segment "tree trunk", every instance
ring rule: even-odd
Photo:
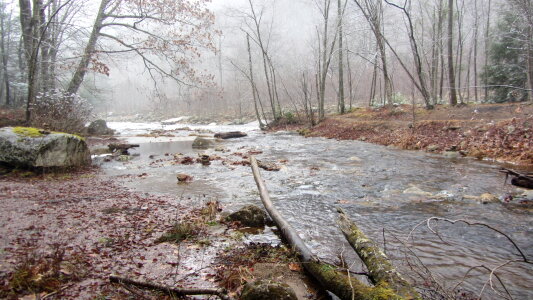
[[[488,67],[489,49],[489,34],[490,30],[491,10],[491,1],[493,0],[488,0],[487,9],[487,15],[486,26],[484,36],[484,45],[485,49],[484,50],[485,54],[484,63],[484,68],[486,71]],[[488,101],[488,76],[484,76],[484,101]]]
[[[9,76],[7,67],[8,59],[8,47],[6,47],[6,34],[11,31],[11,29],[8,23],[8,28],[5,27],[5,18],[3,14],[2,14],[0,22],[0,45],[2,56],[3,84],[5,88],[5,93],[6,97],[5,104],[7,107],[12,105],[10,89]]]
[[[95,51],[96,47],[96,43],[102,28],[103,22],[106,18],[105,11],[107,7],[111,0],[101,0],[97,16],[94,24],[92,30],[89,40],[86,46],[82,57],[72,77],[67,89],[67,94],[76,94],[80,87],[86,74],[91,58]]]
[[[277,209],[273,206],[264,182],[260,174],[259,168],[255,157],[251,156],[250,161],[254,179],[257,185],[263,205],[276,225],[279,229],[283,238],[297,251],[305,269],[326,289],[330,291],[343,300],[359,300],[382,299],[394,299],[400,297],[393,290],[389,288],[386,282],[380,283],[375,287],[370,287],[362,283],[354,277],[350,277],[349,272],[344,272],[340,271],[334,266],[320,262],[318,258],[314,256],[297,233],[292,227],[281,215]]]
[[[344,62],[343,55],[344,50],[343,49],[343,12],[341,6],[341,0],[338,0],[337,7],[338,5],[338,12],[339,24],[338,28],[339,32],[338,58],[339,62],[338,61],[339,73],[339,91],[338,98],[339,108],[340,114],[345,114],[344,87],[344,73],[343,66]]]
[[[454,3],[453,5],[453,0],[449,0],[448,5],[448,73],[450,89],[450,105],[454,106],[457,105],[457,98],[455,82],[455,78],[453,58],[453,9]]]
[[[327,51],[328,37],[327,39],[328,29],[329,14],[330,0],[324,0],[324,28],[322,46],[322,63],[320,77],[320,82],[318,116],[319,121],[322,121],[325,117],[325,91],[326,79],[329,66],[327,64]]]
[[[479,101],[478,90],[478,69],[477,65],[478,61],[477,57],[478,53],[478,42],[479,22],[479,18],[478,11],[477,0],[474,0],[474,9],[476,13],[475,17],[474,32],[474,50],[473,48],[474,54],[473,52],[474,59],[473,63],[474,73],[474,98],[476,103],[480,102]]]
[[[32,42],[33,38],[32,33],[32,21],[31,4],[30,0],[19,0],[20,18],[21,27],[22,33],[22,39],[24,51],[23,52],[27,63],[30,59],[32,51]]]
[[[527,45],[527,74],[529,85],[529,100],[533,102],[533,24],[528,25],[528,31],[527,36],[528,40]]]
[[[42,0],[33,0],[33,12],[30,19],[31,19],[29,27],[31,32],[29,38],[31,38],[30,42],[29,57],[27,64],[28,64],[28,92],[25,111],[25,121],[28,125],[31,120],[31,105],[36,95],[38,88],[38,82],[37,78],[39,65],[38,61],[39,53],[39,44],[41,40],[41,27],[36,25],[40,23],[40,16],[42,5]],[[21,23],[23,11],[21,8]],[[24,15],[28,12],[24,9]]]
[[[264,129],[264,125],[261,119],[261,118],[258,107],[255,86],[253,71],[253,67],[251,53],[250,42],[250,38],[248,34],[246,35],[247,41],[247,47],[249,62],[250,79],[250,83],[251,85],[254,104],[254,107],[257,120],[258,120],[260,129]]]
[[[369,278],[373,284],[385,283],[399,295],[407,299],[421,298],[416,291],[396,270],[388,258],[377,245],[374,241],[369,238],[358,228],[354,222],[350,220],[342,209],[338,208],[339,215],[338,224],[341,230],[349,243],[367,267],[369,272]]]

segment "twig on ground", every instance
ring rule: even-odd
[[[226,293],[224,289],[202,288],[178,288],[146,282],[138,281],[127,278],[112,275],[108,277],[111,283],[118,283],[124,285],[133,285],[140,288],[156,290],[162,292],[171,296],[190,295],[215,295],[224,300],[232,300]]]

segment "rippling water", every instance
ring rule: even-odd
[[[289,132],[263,134],[253,124],[245,126],[227,126],[223,128],[211,125],[204,128],[197,126],[192,129],[208,129],[216,131],[243,130],[250,134],[246,138],[224,141],[219,144],[234,152],[245,152],[252,148],[264,151],[258,159],[280,164],[283,168],[278,172],[262,172],[274,203],[318,256],[334,261],[341,253],[349,263],[356,260],[335,224],[336,217],[335,206],[343,207],[364,231],[387,249],[397,265],[419,283],[425,275],[416,275],[401,253],[407,252],[413,263],[417,256],[447,288],[454,287],[471,267],[483,265],[491,269],[510,260],[519,259],[518,253],[504,236],[484,227],[440,222],[434,225],[439,234],[432,233],[424,224],[412,232],[412,238],[405,247],[402,243],[417,224],[430,217],[466,220],[485,223],[509,235],[529,259],[533,258],[533,226],[530,208],[500,203],[483,204],[469,198],[489,193],[502,198],[509,193],[522,192],[509,185],[504,185],[504,176],[497,171],[500,165],[468,159],[448,159],[438,155],[398,150],[356,141],[337,141],[320,138],[305,138]],[[218,199],[230,210],[245,204],[260,202],[250,168],[241,166],[231,168],[216,160],[208,167],[197,165],[186,166],[161,163],[159,167],[146,167],[153,159],[148,156],[178,153],[197,155],[191,147],[193,137],[189,137],[187,131],[181,131],[176,138],[152,139],[135,138],[135,142],[140,143],[139,157],[127,163],[110,163],[104,167],[110,175],[148,172],[148,177],[131,183],[132,187],[147,192],[171,193],[178,195],[205,194]],[[533,298],[533,268],[526,264],[513,263],[503,266],[497,273],[515,298],[522,299]],[[111,126],[128,136],[146,132],[151,129],[174,129],[185,125],[162,126],[158,124],[112,123]],[[461,286],[478,294],[489,277],[487,270],[471,273]],[[187,185],[176,185],[175,174],[180,172],[194,175],[195,181]],[[483,297],[498,299],[497,295],[487,285]],[[361,263],[356,263],[354,268],[358,269]],[[498,285],[496,277],[492,283]],[[235,160],[239,157],[229,156]]]

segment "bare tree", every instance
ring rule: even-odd
[[[448,75],[450,90],[450,105],[457,105],[457,94],[455,81],[455,77],[453,57],[453,15],[454,5],[453,0],[448,0],[448,39],[447,43],[448,47]]]
[[[383,26],[382,22],[383,8],[381,0],[353,0],[360,9],[368,23],[374,35],[376,41],[376,45],[381,61],[381,66],[380,70],[382,71],[383,77],[385,96],[385,103],[392,104],[393,87],[388,68],[385,38],[383,32]],[[375,65],[374,71],[377,72],[377,65]]]
[[[347,4],[347,0],[345,0],[343,5],[341,4],[341,0],[338,0],[337,4],[338,12],[338,32],[339,30],[338,37],[339,41],[338,46],[338,51],[339,85],[338,98],[339,112],[343,115],[345,112],[344,79],[344,61],[343,56],[344,52],[343,45],[343,21],[345,9]]]
[[[411,79],[416,88],[418,89],[422,96],[425,103],[426,109],[431,109],[434,107],[431,103],[431,97],[427,87],[425,75],[423,69],[422,61],[417,40],[415,37],[414,25],[412,19],[411,14],[408,9],[411,4],[411,0],[405,0],[402,6],[391,2],[388,0],[384,0],[387,4],[397,8],[401,10],[407,21],[407,26],[409,39],[412,52],[416,73],[418,79],[417,83],[414,77],[409,71],[408,67],[402,61],[397,53],[387,40],[385,39],[386,44],[387,44],[402,66]]]
[[[67,93],[77,93],[90,64],[94,71],[105,73],[109,70],[94,54],[99,53],[118,54],[133,53],[142,59],[145,67],[153,78],[157,74],[163,77],[172,79],[179,84],[191,85],[205,83],[211,76],[203,77],[195,72],[190,63],[191,58],[200,56],[199,47],[203,47],[214,50],[213,37],[210,31],[214,16],[206,7],[207,0],[203,0],[171,2],[163,0],[156,0],[148,2],[143,2],[119,0],[101,0],[97,15],[88,41],[79,63],[67,88]],[[96,50],[97,42],[101,38],[113,44],[115,48]]]
[[[8,61],[10,45],[9,46],[11,31],[11,11],[8,15],[7,13],[5,4],[0,4],[0,44],[1,58],[2,68],[3,82],[1,83],[5,89],[5,100],[5,105],[8,106],[12,105],[12,97],[10,89],[10,75],[8,71]],[[0,93],[1,98],[4,94],[4,93]]]

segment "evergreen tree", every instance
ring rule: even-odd
[[[489,53],[490,64],[485,69],[482,76],[486,78],[489,88],[492,92],[490,99],[496,102],[515,101],[523,101],[527,99],[527,71],[525,38],[526,25],[514,14],[509,11],[502,13],[502,19],[498,22],[495,35]]]

